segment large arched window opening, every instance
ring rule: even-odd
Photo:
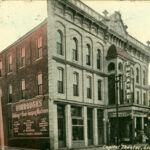
[[[115,64],[114,63],[110,63],[108,66],[108,70],[109,72],[115,70]]]
[[[72,45],[72,56],[73,60],[77,61],[78,59],[78,42],[76,38],[73,38]]]
[[[56,34],[56,44],[57,54],[62,55],[63,55],[63,45],[62,47],[63,38],[62,33],[59,29]]]

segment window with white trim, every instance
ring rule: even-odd
[[[90,67],[91,63],[91,48],[89,44],[87,44],[86,47],[86,65],[89,65]]]
[[[25,81],[26,80],[22,79],[20,85],[20,91],[21,99],[25,99]]]
[[[39,73],[37,76],[37,93],[38,95],[42,95],[43,94],[43,90],[42,85],[43,87],[42,80],[42,73]]]
[[[73,72],[73,96],[79,96],[79,88],[78,90],[79,86],[79,80],[78,82],[79,78],[79,74],[75,72],[74,74]]]
[[[36,57],[37,59],[42,57],[42,37],[40,36],[37,40],[37,46]]]
[[[62,33],[59,29],[56,34],[56,46],[57,54],[62,55],[63,55],[63,43],[62,45],[63,39]]]
[[[9,55],[8,58],[8,72],[12,72],[12,55]]]
[[[25,48],[23,48],[21,49],[20,60],[20,64],[19,62],[20,66],[21,67],[25,66]]]
[[[87,98],[90,98],[91,100],[92,94],[92,88],[91,77],[89,75],[87,78]]]
[[[63,78],[64,74],[63,76],[64,71],[63,68],[58,68],[57,72],[58,70],[58,74],[57,85],[58,93],[63,93],[64,92],[63,87]]]
[[[72,59],[76,61],[78,60],[78,43],[76,38],[73,38],[72,43]]]
[[[12,86],[13,85],[9,84],[8,89],[8,103],[11,103],[12,101]]]

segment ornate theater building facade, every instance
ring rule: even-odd
[[[119,12],[110,15],[105,12],[103,16],[90,8],[82,2],[77,0],[62,0],[60,1],[52,0],[47,2],[48,15],[47,19],[0,53],[0,92],[2,112],[0,110],[0,119],[3,123],[0,129],[5,132],[1,134],[1,143],[7,146],[35,148],[48,147],[55,149],[84,147],[95,146],[107,144],[130,143],[136,142],[145,143],[148,136],[148,114],[149,110],[148,97],[148,67],[150,54],[149,47],[145,45],[130,35],[127,31],[127,27],[123,22]]]

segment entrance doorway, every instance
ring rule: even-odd
[[[92,115],[93,117],[92,113],[92,109],[91,108],[87,108],[87,124],[88,138],[88,145],[92,145],[93,143],[93,120],[92,117],[93,119]]]
[[[104,143],[104,135],[103,122],[103,110],[100,110],[100,108],[97,112],[97,116],[98,120],[97,118],[98,124],[98,144],[101,145]]]
[[[58,144],[59,148],[65,147],[66,146],[66,142],[65,138],[66,140],[65,127],[65,109],[64,105],[57,105],[57,110],[58,114],[57,112],[58,122]]]

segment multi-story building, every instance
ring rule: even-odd
[[[50,144],[51,149],[55,149],[67,147],[68,148],[85,147],[93,145],[113,144],[117,142],[130,142],[136,140],[140,142],[144,142],[144,135],[147,134],[147,115],[149,110],[147,93],[148,85],[148,66],[150,54],[148,47],[128,34],[127,29],[121,18],[121,14],[117,12],[110,16],[102,16],[90,8],[80,1],[74,0],[62,0],[60,1],[52,0],[47,2],[48,12],[48,16],[47,20],[0,53],[2,65],[0,65],[2,78],[0,80],[2,99],[5,141],[6,145],[38,148],[41,146]]]

